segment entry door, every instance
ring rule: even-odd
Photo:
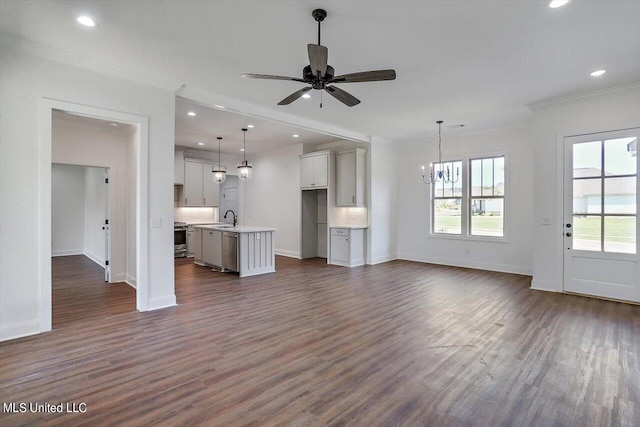
[[[629,301],[640,301],[640,273],[638,207],[639,170],[638,143],[639,129],[565,138],[565,187],[563,240],[564,244],[564,291],[573,292]]]

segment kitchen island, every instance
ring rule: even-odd
[[[275,272],[275,252],[273,235],[276,229],[267,227],[219,225],[194,225],[193,227],[197,234],[196,241],[196,248],[194,252],[194,263],[212,267],[224,272],[230,271],[239,273],[239,277],[244,277]]]

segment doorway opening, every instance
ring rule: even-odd
[[[86,275],[98,278],[93,282],[106,286],[109,292],[121,288],[127,289],[129,305],[125,304],[127,311],[133,310],[146,311],[148,307],[148,166],[148,118],[131,114],[50,99],[42,98],[40,102],[40,167],[43,172],[40,179],[41,192],[39,229],[40,235],[38,258],[41,272],[40,301],[40,332],[52,330],[53,319],[52,258],[52,183],[54,164],[81,166],[108,169],[109,174],[107,218],[109,222],[108,229],[97,231],[103,233],[110,232],[111,249],[105,247],[104,252],[109,254],[109,271],[102,268],[94,261],[82,255],[83,262],[61,268],[58,272],[72,273],[74,267],[77,277],[81,275],[81,270],[86,267],[94,270]],[[110,150],[124,146],[127,150],[122,161],[110,160]],[[117,147],[105,142],[106,134],[119,132],[123,142],[116,143]],[[105,313],[113,313],[120,310],[110,303],[105,305]],[[96,126],[102,126],[101,132],[96,131]],[[91,300],[84,305],[91,306]],[[130,184],[121,188],[122,183]]]

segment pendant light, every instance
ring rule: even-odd
[[[218,164],[212,167],[213,179],[215,183],[221,184],[225,182],[226,178],[227,170],[226,172],[226,167],[221,165],[221,143],[222,137],[217,137],[219,145],[218,152]]]
[[[439,138],[438,146],[439,154],[438,163],[441,169],[434,173],[433,162],[430,166],[430,170],[428,179],[426,176],[425,166],[424,165],[421,167],[422,171],[422,176],[424,184],[432,184],[438,181],[444,181],[444,183],[454,183],[458,182],[460,170],[457,167],[456,170],[455,178],[451,176],[451,172],[448,166],[445,172],[442,165],[441,134],[441,126],[443,122],[441,120],[436,122],[438,125],[438,140]]]
[[[246,134],[247,128],[243,128],[243,159],[242,163],[238,167],[238,175],[241,180],[244,181],[250,180],[252,177],[252,165],[247,162],[246,157]]]

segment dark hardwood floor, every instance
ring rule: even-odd
[[[88,297],[77,289],[78,275],[85,275],[82,262],[55,269],[54,332],[0,344],[0,397],[3,402],[86,402],[85,414],[1,414],[0,425],[72,425],[346,426],[640,426],[640,306],[530,290],[530,277],[401,261],[354,268],[328,266],[321,260],[299,260],[277,257],[277,273],[248,278],[213,272],[183,259],[176,261],[177,307],[146,313],[133,311],[135,297],[127,285],[108,291]],[[95,311],[86,308],[92,301],[102,305]]]

